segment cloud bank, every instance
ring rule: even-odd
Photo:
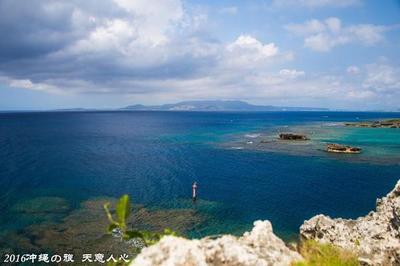
[[[0,36],[7,36],[0,43],[0,83],[16,89],[38,91],[58,95],[120,95],[135,102],[169,102],[188,99],[243,99],[258,103],[320,106],[322,101],[337,106],[339,95],[344,107],[350,103],[361,105],[365,100],[378,99],[393,104],[393,96],[400,96],[399,69],[388,62],[377,62],[366,65],[355,65],[344,67],[340,73],[329,73],[325,71],[306,71],[292,66],[297,54],[271,38],[260,39],[255,33],[243,32],[233,37],[223,39],[208,29],[213,28],[206,10],[179,0],[130,1],[126,0],[83,1],[39,0],[24,1],[20,0],[0,0]],[[320,53],[328,53],[336,47],[351,44],[359,44],[367,47],[377,45],[385,41],[385,33],[389,28],[383,25],[365,24],[345,25],[337,16],[319,20],[312,19],[300,24],[291,23],[284,26],[288,32],[303,39],[305,48]],[[330,6],[346,7],[360,5],[359,1],[304,1],[296,2],[304,8]],[[239,9],[235,5],[217,9],[220,15],[238,16]],[[295,5],[290,1],[274,1],[272,5]]]
[[[301,24],[289,24],[285,26],[288,31],[297,35],[304,37],[304,46],[313,50],[320,52],[327,52],[334,48],[334,47],[344,45],[350,43],[360,43],[369,46],[378,44],[384,40],[384,32],[388,30],[387,26],[368,24],[360,24],[343,27],[340,19],[335,17],[331,17],[322,21],[313,19]]]

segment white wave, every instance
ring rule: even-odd
[[[256,138],[260,136],[262,134],[255,133],[253,134],[246,134],[245,137],[250,138]]]
[[[343,123],[337,122],[330,122],[328,123],[324,123],[325,126],[338,126],[343,125]]]
[[[231,149],[237,150],[241,150],[244,148],[239,146],[238,146],[236,147],[231,147]]]

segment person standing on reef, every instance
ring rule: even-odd
[[[193,202],[196,202],[197,196],[197,182],[194,182],[192,186],[192,198]]]

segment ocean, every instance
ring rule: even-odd
[[[277,235],[289,241],[296,239],[302,222],[321,212],[332,217],[355,218],[366,214],[374,208],[376,199],[387,194],[400,177],[400,129],[344,128],[342,122],[400,117],[400,113],[346,112],[122,112],[28,112],[0,114],[0,246],[3,251],[58,250],[74,245],[78,234],[82,239],[100,235],[106,230],[99,225],[95,234],[90,228],[83,229],[92,213],[83,215],[84,210],[97,210],[96,217],[105,218],[99,199],[113,199],[127,193],[138,209],[132,213],[133,221],[146,228],[170,227],[188,237],[198,237],[226,233],[238,235],[251,228],[254,220],[270,220]],[[295,146],[264,148],[251,146],[265,136],[269,137],[286,130],[312,132],[316,144],[307,147]],[[332,155],[319,150],[318,146],[326,142],[335,142],[364,147],[365,152],[358,155]],[[191,203],[191,185],[196,180],[198,184],[198,203]]]

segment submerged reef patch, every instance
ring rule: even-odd
[[[39,219],[43,222],[28,226],[21,230],[7,232],[3,232],[3,236],[0,240],[0,255],[7,253],[38,253],[43,252],[47,253],[60,254],[68,253],[73,254],[78,257],[86,253],[94,254],[98,253],[119,255],[124,253],[129,254],[133,254],[137,251],[137,247],[119,238],[107,233],[108,221],[102,205],[107,202],[115,203],[117,199],[111,198],[95,198],[82,202],[80,208],[71,211],[67,214],[58,222],[44,219]],[[160,231],[166,228],[170,228],[182,235],[187,234],[195,225],[204,221],[204,217],[194,209],[185,208],[171,209],[162,209],[154,210],[148,209],[142,205],[137,204],[133,206],[132,214],[128,221],[128,226],[135,228],[156,231]],[[13,208],[14,211],[45,216],[50,213],[58,213],[67,209],[68,204],[66,200],[62,198],[43,197],[16,204]]]

